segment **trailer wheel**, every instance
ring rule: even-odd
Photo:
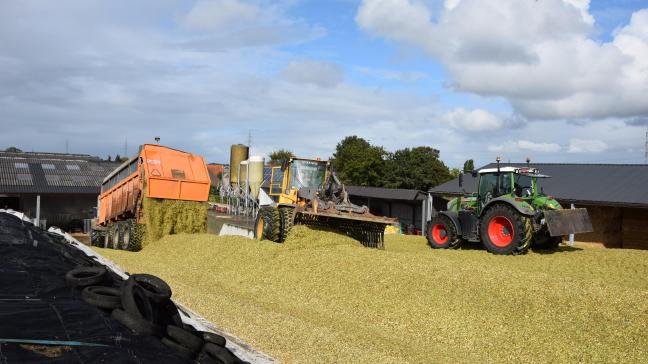
[[[280,219],[280,231],[279,242],[284,242],[287,238],[288,235],[294,224],[294,208],[290,207],[279,207]]]
[[[107,228],[104,234],[103,248],[110,248],[112,245],[112,232],[114,225],[112,224],[107,224]]]
[[[457,248],[460,244],[461,240],[453,221],[446,216],[442,215],[437,215],[427,224],[428,230],[426,234],[428,242],[431,248],[438,249]]]
[[[129,248],[131,236],[131,225],[128,223],[130,222],[126,222],[121,224],[120,234],[121,238],[120,240],[119,249],[124,250],[128,250]]]
[[[255,224],[254,235],[257,240],[269,240],[275,242],[279,242],[280,234],[281,217],[278,208],[271,206],[264,206],[259,210]]]
[[[120,248],[121,234],[121,229],[122,225],[121,222],[116,222],[113,226],[111,231],[110,231],[112,246],[111,244],[111,248],[115,249],[119,249]]]
[[[481,238],[485,247],[490,253],[501,255],[514,255],[525,254],[529,249],[533,236],[531,219],[521,214],[511,206],[501,204],[497,204],[485,212],[481,219]]]

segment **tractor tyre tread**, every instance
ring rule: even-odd
[[[499,203],[493,206],[484,212],[480,222],[482,243],[489,252],[498,255],[521,255],[526,254],[531,246],[533,238],[533,227],[531,218],[521,214],[516,209],[511,206]],[[488,224],[491,219],[497,216],[504,216],[512,222],[514,231],[514,235],[513,240],[509,246],[505,247],[497,247],[491,242],[488,233]]]
[[[446,216],[442,215],[438,215],[432,218],[427,224],[425,235],[429,246],[434,249],[456,249],[460,247],[461,243],[461,237],[458,235],[456,226],[452,220]],[[433,226],[438,224],[442,224],[446,227],[446,231],[448,238],[448,243],[440,245],[435,243],[432,236],[431,230]]]

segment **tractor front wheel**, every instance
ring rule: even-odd
[[[265,206],[260,208],[255,222],[254,235],[257,240],[269,240],[275,242],[280,242],[281,222],[281,217],[278,209],[273,206]]]
[[[432,218],[427,226],[426,237],[431,248],[438,249],[457,248],[460,242],[460,237],[458,236],[456,228],[453,222],[447,217],[443,215],[439,215]]]
[[[486,249],[491,253],[501,255],[514,255],[525,254],[529,249],[533,235],[531,220],[527,217],[521,214],[511,206],[499,204],[487,210],[481,219],[481,239]]]

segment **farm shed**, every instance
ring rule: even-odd
[[[552,177],[541,181],[545,194],[555,197],[565,209],[571,206],[587,208],[595,232],[575,235],[575,241],[595,244],[610,248],[623,248],[648,249],[648,165],[610,164],[574,164],[532,163],[531,166]],[[435,200],[442,199],[445,204],[451,198],[459,196],[463,193],[457,178],[429,190]],[[464,174],[464,189],[468,194],[476,191],[477,180],[469,174]],[[502,163],[501,166],[525,166],[525,163],[514,164]],[[497,164],[493,163],[482,168],[495,168]]]
[[[40,211],[39,219],[48,226],[55,225],[70,231],[78,230],[83,228],[83,219],[95,217],[98,196],[102,179],[112,171],[119,163],[107,162],[93,156],[74,154],[42,153],[24,152],[19,153],[7,152],[0,152],[0,208],[8,208],[21,211],[32,217],[37,217],[38,206]]]
[[[406,229],[413,227],[414,229],[421,230],[424,223],[430,216],[432,208],[427,193],[419,190],[355,186],[346,186],[351,202],[360,205],[366,205],[372,214],[380,216],[384,216],[398,218],[403,228]]]

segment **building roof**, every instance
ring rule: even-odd
[[[39,153],[27,152],[16,153],[12,152],[0,152],[0,193],[50,193],[99,194],[102,179],[120,164],[119,163],[103,161],[97,157],[79,154]]]
[[[551,178],[542,179],[540,183],[545,193],[565,202],[598,205],[648,207],[648,165],[628,164],[573,164],[531,163],[531,167],[539,169],[540,173],[551,176]],[[430,192],[435,195],[442,195],[457,196],[463,193],[457,178],[431,189]],[[463,189],[468,193],[476,192],[476,179],[469,174],[464,174]],[[511,164],[502,162],[501,167],[510,166],[525,167],[527,163]],[[496,164],[492,163],[481,168],[495,168]]]
[[[412,201],[423,200],[427,198],[427,194],[423,191],[411,189],[397,189],[374,187],[352,186],[346,186],[346,190],[350,196],[354,196],[370,198],[385,199],[393,200]]]

